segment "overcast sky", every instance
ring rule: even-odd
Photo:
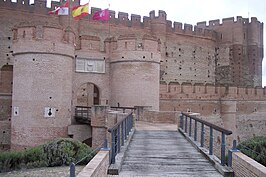
[[[107,8],[110,3],[110,10],[116,10],[116,17],[118,11],[122,12],[126,12],[130,14],[137,14],[143,16],[149,16],[149,12],[154,9],[158,15],[158,10],[164,10],[167,14],[167,19],[172,21],[174,21],[196,25],[197,22],[206,21],[231,17],[241,16],[245,18],[252,17],[257,17],[260,22],[266,22],[266,0],[90,0],[90,6],[90,7]],[[263,81],[262,85],[266,87],[266,62],[264,59],[263,64]],[[264,26],[264,55],[266,52],[266,48],[265,44],[266,38],[266,30]],[[89,0],[81,0],[81,4],[86,4]]]

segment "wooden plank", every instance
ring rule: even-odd
[[[149,127],[141,126],[140,125],[141,129],[137,129],[129,146],[124,159],[122,167],[122,171],[120,172],[119,177],[124,176],[132,177],[135,176],[150,176],[148,177],[157,176],[155,177],[164,176],[174,176],[185,177],[202,176],[221,177],[222,175],[218,172],[216,170],[210,162],[189,143],[187,141],[180,133],[175,130],[167,130],[166,128],[162,129],[149,125],[149,126],[152,127],[149,131]]]

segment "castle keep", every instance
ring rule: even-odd
[[[257,135],[265,135],[266,92],[262,87],[263,33],[263,24],[254,17],[250,19],[240,17],[209,21],[208,25],[204,22],[200,22],[195,26],[169,21],[165,12],[160,10],[157,17],[152,10],[147,18],[132,14],[130,18],[127,13],[119,12],[117,18],[114,11],[109,11],[110,17],[109,22],[93,21],[90,15],[78,21],[66,16],[59,16],[47,15],[49,11],[60,4],[52,1],[52,8],[46,8],[46,2],[37,0],[30,6],[28,0],[19,0],[15,3],[8,0],[0,0],[0,93],[0,145],[2,149],[21,149],[40,144],[57,137],[67,137],[72,125],[78,125],[73,118],[76,106],[108,105],[113,106],[151,106],[153,110],[162,111],[188,111],[199,112],[203,117],[233,130],[238,141]],[[79,130],[90,131],[88,127],[80,126]],[[91,14],[100,9],[92,8]],[[87,134],[82,141],[92,135]],[[71,6],[79,4],[76,0]]]

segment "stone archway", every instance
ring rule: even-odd
[[[77,92],[77,106],[86,106],[90,107],[94,105],[99,105],[100,103],[100,94],[99,89],[95,84],[91,83],[83,83],[79,88]]]

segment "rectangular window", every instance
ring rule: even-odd
[[[105,73],[105,60],[101,59],[97,59],[83,58],[76,58],[76,72],[86,72],[101,73]]]

